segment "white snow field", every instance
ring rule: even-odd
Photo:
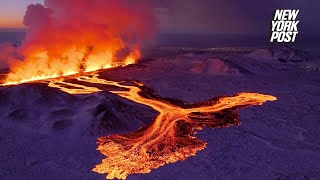
[[[277,96],[278,100],[259,106],[251,107],[240,110],[241,125],[218,129],[205,128],[196,135],[207,142],[207,148],[184,161],[166,165],[155,170],[148,174],[136,174],[128,176],[128,179],[174,179],[178,180],[187,179],[193,180],[206,179],[320,179],[320,60],[319,51],[305,52],[289,48],[244,49],[230,49],[209,49],[205,50],[187,49],[167,49],[155,57],[143,60],[135,65],[102,71],[100,74],[113,80],[138,80],[144,82],[146,86],[153,88],[159,95],[193,102],[203,101],[215,96],[232,95],[241,92],[255,92]],[[91,169],[105,157],[96,150],[96,138],[110,134],[130,132],[150,123],[156,114],[152,109],[129,101],[107,92],[103,92],[87,95],[70,95],[55,89],[50,88],[45,84],[26,84],[12,87],[0,87],[0,180],[45,180],[68,179],[87,180],[92,179],[103,180],[106,176],[94,173]]]

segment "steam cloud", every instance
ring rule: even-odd
[[[149,2],[144,0],[136,1],[128,0],[45,0],[44,5],[38,4],[28,6],[23,22],[28,29],[26,38],[19,49],[19,54],[23,61],[15,60],[10,66],[11,73],[7,76],[7,81],[13,81],[18,82],[24,79],[42,76],[49,76],[58,74],[62,75],[71,72],[78,72],[84,70],[94,70],[116,62],[134,61],[139,55],[139,49],[143,41],[152,38],[155,31],[155,20],[152,9]]]

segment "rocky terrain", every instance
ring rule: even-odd
[[[215,96],[232,95],[241,92],[257,92],[276,96],[279,100],[257,107],[252,107],[240,110],[240,125],[221,129],[205,129],[196,135],[208,143],[207,148],[189,159],[165,166],[155,170],[148,174],[129,175],[128,179],[264,179],[320,179],[320,106],[319,53],[306,52],[286,47],[282,48],[270,48],[243,50],[208,49],[204,50],[190,49],[178,49],[142,60],[137,64],[124,67],[101,71],[100,76],[106,79],[131,81],[138,80],[154,90],[160,96],[183,100],[191,103],[206,100]],[[71,95],[49,87],[42,83],[31,83],[9,87],[0,87],[0,177],[5,180],[16,179],[106,179],[103,175],[96,174],[91,170],[95,165],[100,163],[103,157],[96,149],[97,137],[134,131],[152,122],[156,112],[149,108],[130,101],[108,92],[101,92],[85,95]]]

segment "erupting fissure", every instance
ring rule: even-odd
[[[99,66],[93,67],[95,66],[89,66],[89,67],[82,70],[79,68],[75,71],[68,71],[65,73],[58,73],[60,74],[52,73],[54,74],[46,73],[37,75],[27,76],[21,77],[13,73],[8,74],[6,78],[2,84],[0,84],[0,86],[4,86],[17,85],[25,83],[35,82],[37,81],[55,79],[70,76],[76,76],[80,75],[80,77],[82,73],[88,73],[93,72],[104,69],[108,69],[121,66],[126,66],[132,64],[136,61],[134,57],[128,57],[128,60],[125,61],[125,63],[121,63],[110,65],[112,64],[108,64],[104,66]]]
[[[236,95],[227,97],[223,97],[196,104],[192,104],[188,105],[184,103],[180,104],[174,103],[159,97],[144,89],[144,84],[135,82],[135,85],[124,85],[123,82],[118,82],[101,79],[95,76],[84,76],[77,79],[78,84],[61,81],[50,81],[49,87],[57,88],[71,94],[87,94],[102,91],[97,87],[100,85],[110,85],[126,89],[121,91],[109,91],[112,93],[140,104],[148,106],[159,112],[151,124],[137,131],[121,135],[111,135],[99,138],[98,146],[98,150],[107,157],[103,161],[92,170],[102,174],[108,174],[106,179],[125,179],[128,175],[136,173],[148,173],[152,170],[169,163],[173,163],[180,160],[184,160],[189,157],[194,155],[199,151],[206,147],[206,142],[199,139],[194,136],[197,130],[201,130],[205,126],[215,128],[226,127],[239,124],[239,115],[234,111],[248,106],[257,105],[261,105],[267,101],[275,101],[276,97],[270,95],[266,95],[255,93],[240,93]],[[86,86],[80,83],[85,82]]]
[[[12,85],[39,80],[54,78],[86,72],[90,72],[115,66],[121,66],[135,63],[140,57],[140,51],[141,47],[152,39],[155,31],[155,18],[149,1],[145,0],[140,0],[136,2],[128,0],[45,0],[43,4],[33,4],[29,5],[24,17],[23,22],[27,29],[26,37],[22,42],[21,46],[15,49],[5,60],[10,67],[10,71],[7,75],[4,81],[4,85]]]

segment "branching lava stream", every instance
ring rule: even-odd
[[[240,108],[255,105],[260,105],[267,101],[275,101],[276,97],[255,93],[240,93],[234,96],[218,98],[195,104],[178,103],[159,97],[155,95],[140,83],[135,83],[135,85],[125,85],[121,82],[117,82],[101,79],[96,76],[77,78],[78,82],[83,82],[87,85],[76,84],[59,81],[50,81],[49,86],[54,88],[58,88],[70,94],[86,94],[101,91],[95,84],[110,85],[126,89],[123,91],[109,91],[112,93],[140,104],[146,105],[151,107],[159,113],[151,124],[142,128],[136,132],[129,133],[122,135],[111,135],[99,138],[98,150],[107,157],[92,170],[101,174],[108,174],[106,179],[125,179],[128,175],[136,173],[148,173],[152,170],[169,163],[173,163],[180,160],[184,160],[189,157],[194,155],[199,151],[206,147],[206,142],[199,139],[194,136],[197,130],[201,130],[205,126],[213,128],[225,127],[239,124],[239,115],[234,111]],[[90,88],[87,84],[91,84]]]

